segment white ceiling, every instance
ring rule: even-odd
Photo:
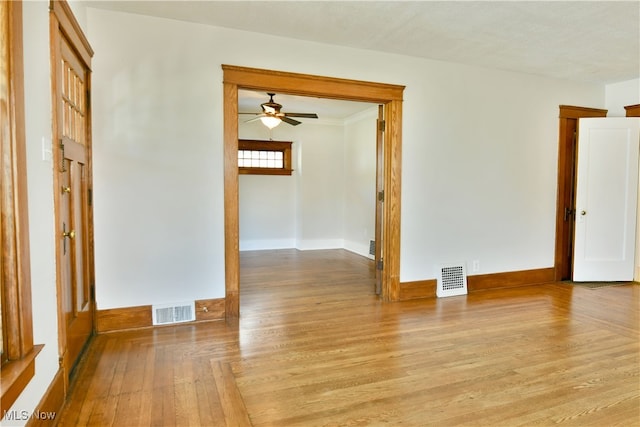
[[[604,84],[640,78],[640,1],[440,1],[197,1],[191,0],[169,1],[112,1],[90,0],[90,6],[212,25],[305,40],[460,63],[563,79]],[[279,98],[284,111],[293,111],[284,98]]]

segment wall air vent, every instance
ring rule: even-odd
[[[375,256],[376,247],[376,243],[374,240],[370,240],[369,251],[369,255]]]
[[[439,267],[438,272],[436,293],[437,297],[444,297],[462,295],[467,294],[467,283],[466,270],[463,262],[462,264],[445,265]]]
[[[152,319],[153,325],[163,325],[187,322],[195,320],[195,302],[188,302],[184,303],[178,303],[158,305],[152,305]]]

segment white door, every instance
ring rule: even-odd
[[[573,281],[633,281],[636,226],[638,176],[638,161],[640,142],[640,118],[586,118],[579,120],[576,195],[576,222],[574,242],[574,254]]]

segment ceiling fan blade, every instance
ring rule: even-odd
[[[260,114],[256,117],[251,119],[244,122],[245,123],[249,123],[254,122],[261,119],[261,118],[267,116],[264,114]],[[252,113],[250,114],[254,114],[256,113]]]
[[[285,116],[280,116],[279,118],[284,122],[294,126],[301,124],[301,122],[287,117]]]
[[[318,119],[316,118],[318,118],[317,114],[313,113],[284,113],[285,116],[290,117],[310,118]]]
[[[311,118],[316,119],[319,117],[314,113],[287,113],[281,112],[282,105],[274,101],[273,98],[276,94],[272,93],[267,93],[270,97],[269,101],[261,104],[262,113],[240,112],[237,114],[256,115],[256,117],[244,122],[246,123],[250,123],[265,117],[274,117],[290,125],[296,126],[302,123],[289,117]]]

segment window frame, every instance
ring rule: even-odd
[[[283,168],[253,167],[244,167],[238,166],[238,170],[239,174],[261,175],[292,175],[293,170],[292,168],[291,153],[292,141],[286,141],[260,140],[238,139],[238,151],[242,150],[255,151],[266,151],[283,152]]]
[[[6,43],[0,45],[0,61],[2,65],[0,75],[5,91],[0,90],[0,162],[2,166],[2,183],[0,187],[0,209],[3,220],[0,229],[2,251],[0,296],[2,300],[2,317],[3,353],[0,380],[3,386],[0,396],[0,410],[2,414],[10,408],[35,374],[35,358],[43,345],[34,346],[33,337],[27,196],[26,153],[24,111],[24,84],[22,34],[22,0],[0,0],[0,31]]]

